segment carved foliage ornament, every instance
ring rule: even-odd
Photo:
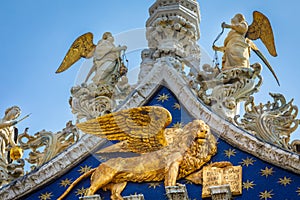
[[[260,64],[256,63],[249,68],[234,68],[219,72],[217,68],[213,68],[208,65],[204,65],[203,71],[199,73],[197,79],[194,84],[199,84],[199,86],[194,87],[198,93],[198,97],[206,104],[212,107],[212,110],[227,119],[233,119],[236,113],[237,109],[237,104],[242,101],[246,99],[251,95],[256,92],[258,92],[260,87],[262,83],[262,77],[260,76],[261,68]]]
[[[289,144],[290,140],[290,136],[298,127],[299,123],[299,119],[296,119],[298,112],[297,106],[293,105],[293,100],[287,103],[285,98],[282,94],[278,94],[270,93],[270,95],[273,99],[273,102],[268,102],[265,104],[254,105],[254,98],[250,97],[245,103],[244,107],[245,113],[242,118],[238,120],[240,116],[235,116],[235,121],[237,125],[251,132],[251,133],[264,140],[271,143],[286,149],[295,150],[295,147],[293,147]]]
[[[149,48],[156,50],[152,57],[157,58],[162,57],[170,55],[173,56],[178,56],[189,63],[193,63],[200,62],[200,47],[198,46],[196,36],[195,37],[196,28],[193,24],[184,18],[180,16],[166,16],[164,17],[159,17],[155,20],[151,26],[147,28],[147,34],[146,34],[149,45]]]
[[[39,166],[50,160],[59,153],[66,149],[72,144],[78,141],[79,137],[79,133],[76,127],[69,121],[64,129],[60,131],[55,134],[51,132],[43,130],[39,132],[32,136],[27,133],[27,128],[24,133],[23,133],[18,136],[18,140],[22,149],[25,150],[31,150],[29,154],[29,158],[26,158],[27,161],[34,166]]]

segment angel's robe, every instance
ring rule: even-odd
[[[115,49],[115,45],[111,41],[101,39],[98,43],[95,50],[93,65],[94,63],[95,74],[92,80],[96,83],[101,82],[106,82],[110,77],[110,76],[115,70],[117,66],[117,60],[120,56],[120,52],[113,49]]]
[[[0,119],[0,168],[7,164],[8,164],[7,153],[6,148],[9,146],[7,145],[15,146],[14,137],[14,128],[11,124],[12,121],[7,121],[3,119]]]
[[[224,48],[225,46],[224,54],[222,58],[222,70],[225,70],[234,68],[238,67],[239,68],[244,67],[249,68],[250,66],[249,60],[250,54],[250,46],[247,42],[245,35],[247,33],[248,27],[247,23],[246,22],[242,22],[236,25],[235,24],[236,30],[232,29],[228,34],[224,41]]]

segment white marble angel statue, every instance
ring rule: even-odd
[[[56,73],[62,72],[66,70],[77,61],[81,58],[89,58],[93,57],[93,65],[88,74],[85,80],[87,82],[90,78],[93,73],[94,73],[92,80],[95,84],[102,83],[106,83],[112,81],[115,77],[112,76],[122,76],[121,72],[124,73],[122,61],[121,56],[121,52],[126,50],[128,48],[125,46],[114,46],[114,38],[110,32],[105,32],[102,37],[102,39],[96,44],[98,45],[93,44],[93,33],[88,33],[84,34],[76,39],[65,56],[63,61],[60,66],[57,70]]]
[[[20,115],[21,111],[19,107],[15,106],[9,108],[5,110],[5,115],[0,121],[0,165],[6,163],[4,164],[8,164],[8,160],[7,149],[10,145],[10,147],[15,147],[16,145],[16,139],[15,139],[17,136],[14,130],[14,125],[16,125],[18,121],[16,120]]]

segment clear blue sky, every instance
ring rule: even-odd
[[[32,113],[31,117],[19,124],[20,132],[26,127],[30,127],[29,132],[34,133],[43,129],[55,132],[61,130],[67,121],[73,118],[68,102],[70,94],[70,89],[74,84],[77,72],[83,60],[80,61],[67,71],[61,74],[55,74],[56,70],[74,39],[85,32],[93,32],[95,44],[106,30],[116,34],[138,28],[144,28],[148,15],[148,9],[155,0],[112,0],[108,1],[98,0],[83,1],[79,0],[31,0],[23,1],[12,0],[1,2],[0,11],[0,30],[1,80],[0,114],[2,118],[5,109],[13,105],[18,105],[22,110],[22,115]],[[300,45],[299,38],[299,25],[300,14],[299,9],[300,3],[295,0],[286,1],[278,0],[250,0],[246,1],[236,0],[227,1],[221,0],[199,0],[201,12],[201,38],[199,42],[211,56],[214,52],[210,49],[213,41],[220,31],[220,24],[224,21],[229,23],[232,16],[239,12],[244,14],[248,22],[252,23],[252,11],[257,10],[263,12],[271,21],[275,35],[278,57],[274,58],[269,56],[266,50],[259,40],[256,43],[268,58],[278,76],[282,87],[278,87],[270,72],[265,67],[263,71],[264,82],[260,93],[255,95],[256,103],[272,100],[268,93],[273,92],[284,94],[288,100],[295,98],[294,103],[300,107],[300,95],[299,91],[300,83],[300,73],[298,49]],[[300,138],[300,129],[293,134],[293,138]],[[256,62],[257,58],[254,54],[251,58],[251,63]]]

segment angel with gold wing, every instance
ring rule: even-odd
[[[121,52],[126,50],[128,48],[125,46],[120,46],[116,47],[114,44],[114,38],[110,32],[105,32],[103,35],[101,40],[95,45],[93,42],[93,34],[89,32],[82,35],[75,40],[68,51],[63,60],[60,66],[55,73],[60,73],[66,70],[72,66],[76,62],[81,58],[89,58],[93,57],[93,66],[90,70],[86,78],[85,83],[89,79],[92,74],[95,73],[94,77],[92,79],[94,83],[105,83],[112,80],[111,76],[117,72],[122,72],[122,67],[124,67],[120,56]]]
[[[98,189],[111,190],[111,199],[116,200],[123,200],[121,193],[128,182],[145,182],[164,181],[165,186],[175,186],[178,179],[185,178],[198,184],[201,183],[198,170],[205,164],[210,161],[211,157],[217,153],[217,145],[215,137],[211,133],[209,128],[202,120],[195,120],[189,123],[182,128],[165,128],[171,123],[172,119],[171,115],[168,110],[161,107],[151,106],[145,106],[121,111],[109,114],[78,124],[77,127],[84,132],[89,134],[93,134],[109,140],[118,140],[120,142],[99,151],[98,154],[122,152],[133,152],[137,154],[130,157],[121,157],[111,158],[101,164],[97,167],[84,174],[73,182],[67,190],[61,196],[59,200],[65,197],[78,182],[91,175],[91,185],[88,190],[87,196],[92,196]]]
[[[252,41],[252,40],[261,39],[263,43],[266,47],[272,56],[277,56],[272,28],[270,23],[267,17],[258,11],[253,11],[253,22],[249,27],[244,16],[241,14],[236,14],[231,20],[231,24],[222,23],[222,29],[227,28],[231,29],[224,41],[224,46],[220,47],[213,45],[213,49],[216,51],[220,51],[224,53],[222,60],[222,70],[232,69],[237,67],[239,68],[243,67],[248,68],[250,67],[249,59],[250,55],[250,51],[253,50],[262,60],[269,69],[277,81],[278,85],[280,85],[277,77],[273,69],[267,60]]]

